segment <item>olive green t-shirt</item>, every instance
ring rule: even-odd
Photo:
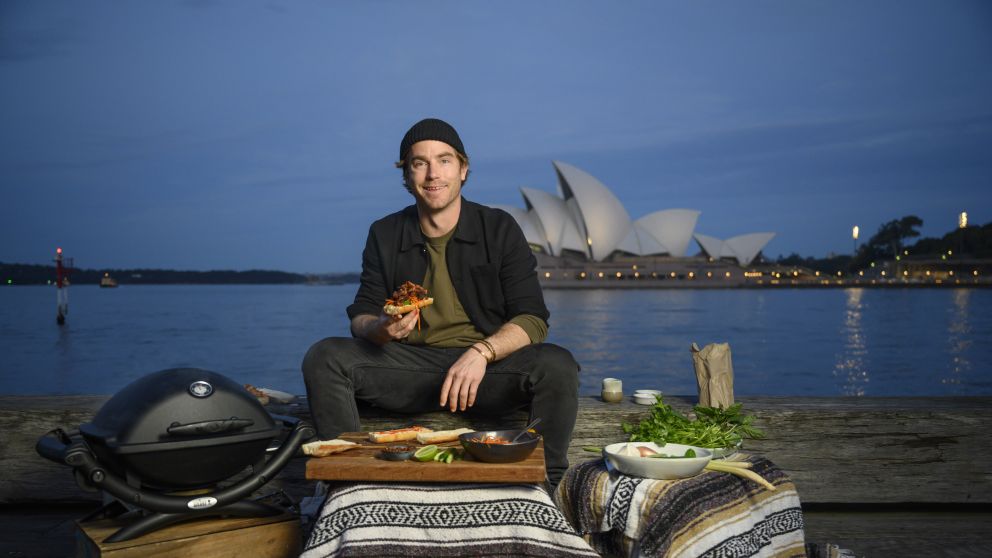
[[[414,329],[406,339],[409,344],[423,344],[441,347],[466,347],[486,337],[471,322],[459,300],[450,278],[446,262],[446,245],[455,233],[453,228],[449,233],[437,238],[426,238],[426,246],[429,256],[429,264],[422,285],[434,299],[434,303],[421,310],[421,330]],[[547,335],[547,324],[541,319],[532,315],[518,315],[509,321],[519,326],[527,333],[531,343],[543,342]]]

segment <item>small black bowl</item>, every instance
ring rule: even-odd
[[[479,461],[494,463],[507,463],[521,461],[525,459],[533,452],[541,438],[539,435],[529,432],[522,435],[517,442],[504,444],[483,443],[484,439],[491,436],[511,440],[523,431],[518,430],[501,430],[479,431],[461,434],[459,438],[460,443],[471,456]]]
[[[416,448],[411,446],[399,445],[394,446],[389,446],[380,451],[378,455],[381,458],[385,460],[396,461],[404,461],[409,459],[414,455]]]

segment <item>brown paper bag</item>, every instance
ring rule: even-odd
[[[700,349],[696,343],[692,343],[691,350],[699,392],[699,406],[727,408],[734,404],[733,383],[733,373],[731,351],[728,343],[711,343]]]

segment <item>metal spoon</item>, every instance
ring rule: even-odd
[[[510,444],[517,442],[520,437],[527,432],[541,421],[540,417],[536,417],[529,423],[525,426],[523,430],[519,433],[511,440]]]

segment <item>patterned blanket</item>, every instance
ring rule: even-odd
[[[333,557],[397,557],[416,556],[459,557],[463,556],[594,557],[598,556],[568,523],[543,489],[535,485],[455,484],[342,484],[332,487],[305,547],[302,558]]]
[[[787,475],[763,457],[747,456],[755,471],[776,486],[776,491],[769,491],[755,483],[729,474],[706,471],[692,478],[670,481],[635,478],[608,471],[603,459],[594,459],[570,468],[556,492],[555,500],[570,522],[599,553],[610,555],[660,557],[785,557],[804,556],[803,519],[797,492]]]

